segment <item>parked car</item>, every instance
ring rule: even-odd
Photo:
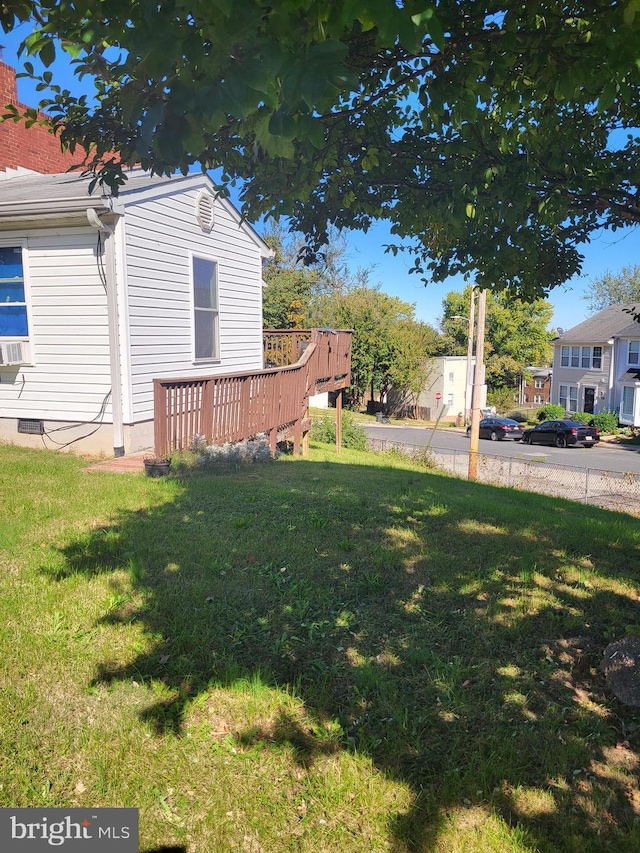
[[[493,441],[507,439],[520,440],[523,433],[523,429],[520,423],[510,418],[492,417],[487,417],[480,420],[479,433],[479,438],[487,438]],[[471,427],[467,427],[467,435],[469,436],[471,431]]]
[[[532,428],[525,429],[521,439],[524,444],[539,444],[554,445],[561,448],[573,445],[581,445],[585,447],[593,447],[600,439],[599,430],[576,421],[570,420],[547,420]]]

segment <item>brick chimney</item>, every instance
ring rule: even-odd
[[[52,174],[66,172],[72,165],[82,162],[82,157],[77,152],[74,156],[66,152],[62,152],[59,140],[45,127],[36,125],[26,128],[24,122],[0,121],[0,172],[10,169],[22,168],[44,174]],[[14,104],[22,111],[26,107],[17,100],[16,71],[0,59],[0,114],[4,113],[4,107],[9,104]]]

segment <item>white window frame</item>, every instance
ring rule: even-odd
[[[543,402],[543,400],[542,395],[537,394],[535,395],[534,396],[534,404],[542,404]]]
[[[215,258],[199,252],[193,252],[189,254],[190,272],[192,351],[193,363],[214,362],[220,361],[220,341],[219,318],[220,309],[219,302],[219,261]],[[200,306],[196,305],[195,276],[195,266],[197,260],[214,265],[214,306]],[[198,355],[197,328],[196,318],[202,319],[206,315],[211,315],[213,347],[213,353],[206,355]]]
[[[619,414],[621,422],[629,422],[633,423],[635,418],[636,398],[636,390],[634,386],[623,386],[622,391],[620,405],[620,412]],[[625,409],[625,404],[628,393],[626,392],[630,392],[631,400],[631,410]]]
[[[578,410],[578,386],[560,384],[559,389],[559,405],[563,406],[566,412],[576,413]]]
[[[592,369],[602,369],[602,356],[603,350],[602,346],[592,346]]]
[[[583,370],[588,369],[602,369],[602,346],[589,346],[561,345],[560,362],[562,367],[579,368]]]
[[[640,341],[635,341],[631,340],[628,342],[627,355],[627,361],[628,365],[636,366],[640,365]]]
[[[6,239],[8,240],[0,240],[0,249],[21,249],[22,279],[24,294],[24,302],[18,302],[6,303],[12,306],[19,307],[24,306],[26,315],[27,329],[26,335],[21,334],[15,335],[2,335],[0,332],[0,341],[14,341],[16,340],[28,342],[31,338],[32,329],[31,304],[29,288],[26,244],[24,240]]]
[[[534,388],[539,389],[545,388],[544,387],[544,380],[539,378],[535,378],[534,381]]]

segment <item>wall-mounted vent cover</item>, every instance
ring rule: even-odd
[[[40,435],[44,434],[44,423],[42,420],[28,419],[18,419],[17,428],[18,433]]]
[[[209,232],[213,229],[214,223],[214,198],[207,192],[200,192],[196,199],[196,220],[204,232]]]

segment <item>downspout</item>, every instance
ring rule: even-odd
[[[95,210],[90,207],[87,211],[87,218],[91,226],[101,233],[104,246],[107,308],[109,339],[111,394],[113,430],[113,451],[115,457],[121,457],[125,454],[122,397],[120,345],[115,252],[115,238],[113,229],[100,220]]]
[[[615,350],[615,339],[613,338],[607,341],[607,343],[611,348],[609,375],[609,386],[607,407],[609,411],[613,411],[614,397],[614,378],[615,374],[614,370]]]

